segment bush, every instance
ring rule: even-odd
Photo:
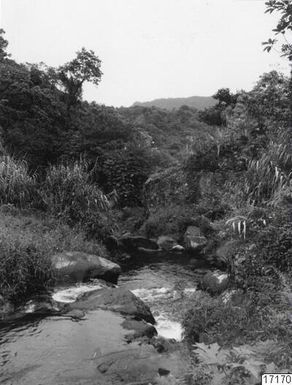
[[[190,343],[198,342],[199,340],[209,344],[214,343],[228,347],[238,344],[254,343],[261,340],[270,339],[287,344],[288,351],[285,359],[291,359],[291,348],[287,342],[291,340],[291,328],[288,327],[289,321],[289,303],[282,299],[281,295],[268,285],[264,285],[261,292],[251,292],[239,294],[240,301],[233,303],[232,299],[224,302],[223,297],[213,298],[204,293],[196,296],[193,300],[190,308],[186,311],[183,324],[185,329],[185,336]],[[284,359],[279,357],[276,360]]]
[[[82,251],[106,257],[107,255],[105,248],[97,242],[90,242],[85,240],[85,232],[74,229],[52,218],[45,216],[41,212],[39,216],[33,215],[23,215],[21,211],[17,210],[12,213],[8,214],[6,206],[5,209],[0,211],[0,251],[1,255],[0,264],[0,294],[11,301],[19,303],[30,296],[46,290],[51,287],[54,281],[54,275],[51,266],[50,257],[56,253],[64,251]]]
[[[38,197],[37,189],[37,185],[35,177],[29,175],[27,166],[24,161],[17,161],[9,156],[4,156],[0,161],[0,204],[12,204],[20,208],[31,207],[35,205],[37,201]]]
[[[182,236],[186,228],[190,221],[191,217],[196,215],[196,211],[195,206],[191,205],[190,206],[184,205],[169,205],[171,206],[159,208],[154,212],[151,213],[149,217],[144,224],[142,230],[148,238],[157,237],[161,235],[172,235],[178,239],[181,235]]]
[[[47,290],[53,283],[53,272],[51,266],[50,260],[44,252],[36,247],[33,243],[23,244],[20,240],[10,243],[2,240],[0,247],[1,258],[0,263],[0,293],[14,303],[20,303],[23,299]]]
[[[89,179],[89,175],[86,171],[86,164],[83,162],[77,162],[70,165],[64,165],[52,166],[48,171],[44,182],[41,188],[41,195],[48,212],[58,218],[61,218],[71,225],[79,224],[90,228],[94,227],[97,229],[101,227],[99,222],[104,218],[103,214],[109,207],[108,199],[96,185],[90,183]]]

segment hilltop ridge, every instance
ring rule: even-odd
[[[151,101],[141,102],[135,102],[132,106],[140,106],[149,107],[154,106],[159,108],[168,110],[177,109],[184,105],[201,110],[214,106],[217,102],[213,97],[205,96],[193,96],[189,97],[169,98],[163,98],[155,99]]]

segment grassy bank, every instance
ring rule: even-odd
[[[80,230],[72,228],[63,222],[40,212],[25,210],[20,210],[11,205],[3,205],[0,209],[0,295],[9,300],[15,303],[20,303],[26,298],[32,295],[48,289],[54,284],[54,273],[51,266],[50,257],[56,253],[64,250],[81,251],[92,253],[102,256],[106,256],[106,252],[105,248],[95,241],[90,241],[86,240],[86,234]]]

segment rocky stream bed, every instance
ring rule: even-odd
[[[174,252],[150,253],[145,259],[145,250],[141,248],[135,258],[130,258],[122,269],[116,264],[99,257],[82,253],[65,253],[53,257],[53,262],[58,274],[58,283],[52,293],[37,296],[21,307],[7,313],[0,323],[0,363],[1,373],[0,384],[18,385],[113,384],[182,384],[190,369],[190,354],[183,339],[182,314],[181,310],[184,301],[191,296],[195,296],[198,284],[207,270],[198,270],[188,255],[184,255],[176,248]]]

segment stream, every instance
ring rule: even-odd
[[[96,369],[94,358],[99,354],[105,354],[125,350],[125,344],[123,340],[124,331],[121,325],[123,319],[120,314],[101,310],[97,310],[87,314],[85,319],[77,322],[67,317],[48,317],[41,319],[34,318],[0,328],[0,384],[11,385],[21,384],[25,385],[106,384]],[[192,269],[187,262],[177,263],[167,261],[137,266],[132,266],[122,273],[117,286],[126,288],[142,299],[150,308],[155,318],[157,331],[160,336],[181,341],[183,337],[181,306],[184,300],[195,293],[200,272]],[[100,288],[99,284],[90,283],[56,289],[53,299],[64,302],[72,302],[82,293]]]

